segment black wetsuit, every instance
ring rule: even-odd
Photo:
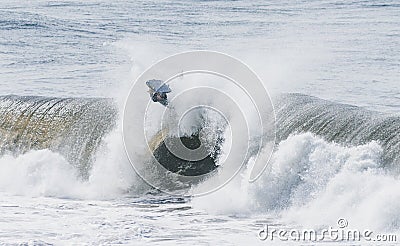
[[[165,106],[169,105],[168,104],[167,95],[168,94],[164,93],[155,92],[152,97],[152,99],[154,102],[158,102]],[[159,95],[161,99],[158,98]]]

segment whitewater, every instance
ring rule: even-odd
[[[398,133],[400,129],[400,4],[396,1],[229,1],[114,1],[101,0],[79,1],[40,1],[30,2],[11,0],[0,5],[0,244],[55,245],[111,245],[116,244],[139,245],[214,245],[317,244],[377,245],[374,241],[339,241],[261,240],[259,231],[268,226],[284,230],[321,230],[338,225],[340,218],[349,224],[345,228],[373,231],[374,235],[396,235],[400,241],[400,138]],[[253,155],[246,159],[243,168],[231,181],[216,191],[200,196],[187,195],[213,185],[219,177],[218,171],[188,188],[151,170],[146,178],[162,185],[187,189],[185,195],[173,195],[155,190],[136,171],[128,159],[123,136],[123,119],[126,100],[135,80],[148,68],[161,59],[187,50],[213,50],[231,55],[247,64],[262,80],[270,95],[274,107],[276,132],[273,153],[261,150],[258,160]],[[220,165],[231,147],[234,155],[246,147],[255,152],[251,142],[244,138],[232,142],[227,120],[208,110],[196,111],[181,123],[178,136],[171,129],[177,125],[173,113],[185,112],[185,105],[207,103],[218,106],[222,100],[211,96],[185,97],[175,104],[168,119],[170,139],[194,135],[209,144],[218,157],[208,156],[215,168]],[[176,94],[191,86],[214,86],[224,91],[243,105],[249,104],[237,89],[226,86],[226,81],[209,75],[177,77],[171,87]],[[148,121],[145,131],[158,145],[166,139],[157,139],[157,126],[163,107],[153,103],[145,117]],[[265,170],[255,182],[249,182],[252,169],[258,163],[265,163]],[[149,159],[138,147],[136,159],[141,169],[151,167]],[[249,135],[252,140],[258,139],[256,121],[249,120]],[[232,110],[226,115],[232,126],[238,125],[236,111]],[[251,120],[254,114],[250,109],[245,113]],[[397,242],[380,242],[391,246]],[[205,134],[196,136],[201,129]]]

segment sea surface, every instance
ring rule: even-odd
[[[278,103],[284,111],[290,106],[296,108],[291,115],[280,112],[289,122],[281,120],[286,136],[279,140],[267,169],[255,183],[249,183],[246,171],[217,192],[199,197],[178,197],[152,191],[135,172],[127,159],[122,141],[121,116],[116,118],[111,131],[100,136],[104,144],[92,154],[96,160],[84,172],[70,161],[70,155],[48,148],[17,152],[1,152],[0,163],[0,244],[47,245],[67,245],[74,244],[97,245],[123,244],[134,245],[249,245],[282,244],[280,239],[260,241],[260,231],[267,226],[281,230],[306,229],[320,230],[338,226],[338,220],[345,219],[347,228],[374,231],[373,235],[388,234],[400,236],[400,185],[399,172],[400,146],[398,137],[400,113],[400,2],[395,0],[313,1],[196,1],[122,1],[99,0],[77,1],[22,1],[8,0],[0,4],[0,96],[41,96],[45,98],[112,98],[116,103],[117,111],[121,113],[129,90],[138,76],[147,68],[164,57],[190,50],[213,50],[231,55],[247,64],[262,79],[271,96],[287,95],[292,104]],[[293,245],[333,243],[355,245],[374,244],[373,241],[336,241],[331,239],[321,242],[287,240]],[[4,112],[13,113],[17,120],[21,111],[9,108],[8,101],[2,97],[0,103],[4,126]],[[308,123],[310,113],[315,119],[314,123]],[[7,149],[13,149],[13,143],[8,143]],[[357,128],[361,121],[363,129]]]

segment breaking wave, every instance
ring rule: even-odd
[[[398,201],[400,197],[398,171],[400,144],[398,132],[400,128],[399,116],[370,111],[355,106],[340,104],[301,94],[284,94],[274,97],[277,121],[277,136],[276,149],[266,170],[256,182],[249,184],[248,179],[255,158],[250,158],[244,171],[220,190],[207,196],[193,198],[191,203],[195,207],[218,213],[246,213],[279,214],[283,221],[313,227],[334,224],[339,217],[346,217],[352,226],[389,231],[400,230],[400,217]],[[22,97],[14,96],[0,97],[0,112],[3,116],[0,123],[1,154],[0,165],[0,191],[32,196],[49,196],[83,198],[107,198],[128,194],[138,195],[152,190],[134,172],[124,152],[118,108],[111,99]],[[224,141],[220,141],[220,150],[226,148]],[[206,180],[197,187],[208,184]]]

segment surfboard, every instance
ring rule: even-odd
[[[146,84],[153,92],[166,93],[170,93],[171,91],[170,87],[166,84],[165,83],[164,81],[160,80],[152,79],[147,81]]]

